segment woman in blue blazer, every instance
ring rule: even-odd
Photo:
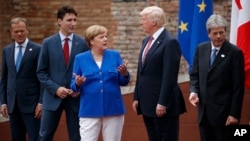
[[[79,112],[80,124],[80,134],[82,140],[87,138],[90,141],[97,141],[99,133],[102,127],[102,136],[104,141],[120,141],[124,122],[125,107],[124,104],[120,88],[120,86],[124,86],[129,83],[130,77],[126,67],[127,63],[123,63],[120,55],[118,51],[107,49],[107,30],[105,27],[98,25],[94,25],[89,27],[86,31],[85,36],[87,42],[91,50],[84,53],[78,54],[75,58],[74,66],[73,71],[73,76],[72,80],[71,85],[72,90],[76,92],[80,92],[80,108]]]

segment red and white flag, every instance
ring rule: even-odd
[[[246,88],[250,89],[250,0],[232,0],[231,25],[230,38],[230,42],[231,42],[241,48],[244,54],[245,62],[245,84]]]

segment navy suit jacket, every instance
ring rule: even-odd
[[[190,91],[197,93],[199,98],[198,115],[198,121],[200,124],[205,111],[209,121],[213,125],[225,125],[227,117],[230,115],[240,119],[244,92],[244,59],[242,51],[237,47],[227,41],[225,41],[219,51],[211,67],[210,66],[211,42],[202,43],[197,47],[195,55],[193,64],[193,68],[190,74]]]
[[[36,75],[36,71],[38,58],[41,45],[35,43],[29,40],[26,49],[21,62],[19,71],[17,73],[16,70],[14,56],[15,45],[14,43],[7,46],[3,49],[2,62],[2,71],[0,89],[0,96],[1,104],[7,104],[9,114],[12,113],[14,108],[15,102],[19,108],[21,112],[26,113],[33,113],[38,103],[42,103],[42,88],[40,87],[40,83]]]
[[[180,60],[181,56],[181,52],[178,41],[175,39],[164,29],[162,32],[153,44],[146,57],[142,66],[142,53],[150,37],[147,37],[143,40],[142,47],[140,52],[138,65],[136,85],[134,95],[134,100],[138,100],[139,102],[138,110],[138,114],[142,114],[146,116],[152,117],[156,117],[156,109],[157,103],[167,107],[167,112],[166,116],[177,116],[182,113],[186,111],[184,100],[182,93],[178,85],[178,77]]]
[[[84,51],[88,50],[85,40],[81,37],[75,34],[74,33],[73,38],[71,52],[68,66],[64,59],[61,41],[59,33],[56,34],[51,36],[45,39],[44,39],[39,57],[37,72],[38,77],[44,88],[43,108],[45,109],[54,111],[58,109],[58,108],[61,103],[62,99],[57,96],[56,92],[59,87],[63,87],[70,88],[70,84],[72,76],[72,72],[74,60],[75,55]],[[75,112],[78,112],[79,108],[79,98],[75,98],[69,97],[71,102],[69,106],[71,106]]]

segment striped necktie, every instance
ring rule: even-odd
[[[144,50],[142,58],[142,65],[144,63],[146,56],[151,47],[152,41],[154,40],[153,36],[151,36],[147,44],[147,45]]]

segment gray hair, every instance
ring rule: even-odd
[[[226,22],[225,18],[218,14],[212,14],[208,19],[206,23],[206,28],[208,32],[209,33],[210,33],[210,29],[213,28],[220,27],[224,27],[226,31],[227,24],[227,20]]]
[[[155,6],[149,6],[151,7],[147,7],[143,9],[144,10],[140,12],[140,15],[148,15],[149,19],[149,20],[154,21],[157,23],[157,26],[161,27],[165,26],[166,22],[166,19],[164,11],[159,7]]]
[[[21,22],[25,23],[26,27],[28,24],[26,18],[18,17],[11,19],[10,24],[10,25],[15,24]]]

